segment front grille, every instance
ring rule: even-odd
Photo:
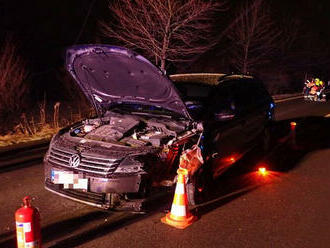
[[[73,169],[80,171],[92,173],[103,175],[107,175],[113,173],[116,169],[120,162],[120,160],[116,159],[99,158],[99,157],[84,154],[80,154],[80,162],[78,166]],[[70,157],[78,153],[70,151],[55,147],[52,147],[49,154],[49,162],[56,165],[68,168],[74,168],[69,164]]]
[[[103,205],[106,203],[105,196],[107,194],[103,193],[85,192],[80,190],[68,189],[63,189],[63,185],[57,184],[53,184],[48,178],[45,183],[46,187],[50,189],[60,193],[68,196],[74,198],[87,202],[94,203],[94,204]]]

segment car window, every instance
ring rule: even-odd
[[[216,113],[231,111],[235,112],[236,108],[234,90],[231,83],[227,83],[221,84],[219,85],[210,98],[211,99],[210,103],[213,107],[213,112]]]
[[[222,94],[225,96],[221,97],[227,102],[227,106],[224,104],[221,105],[224,106],[235,112],[236,114],[240,114],[247,111],[246,110],[251,106],[251,98],[250,93],[251,95],[250,89],[244,85],[244,82],[240,79],[236,80],[231,80],[219,83],[219,87],[221,90],[220,94]]]
[[[246,109],[250,108],[253,103],[253,96],[254,92],[253,91],[248,85],[249,81],[244,79],[239,79],[241,80],[235,80],[233,83],[233,85],[235,93],[235,98],[236,104],[238,109],[242,111]]]
[[[250,79],[242,78],[244,79],[233,80],[232,84],[233,86],[233,90],[235,95],[235,99],[236,107],[239,112],[249,112],[259,107],[262,107],[265,103],[269,101],[269,96],[267,92],[261,82],[254,79]]]
[[[262,82],[256,80],[254,82],[256,86],[256,95],[255,100],[257,103],[258,104],[264,104],[272,100],[269,94],[265,88]]]
[[[247,98],[247,102],[253,106],[251,107],[256,107],[260,106],[260,107],[264,104],[269,101],[269,96],[263,85],[260,81],[252,79],[250,79],[243,82],[246,89],[247,94],[248,93],[246,97]]]
[[[179,92],[180,96],[184,102],[188,110],[190,115],[195,119],[198,120],[203,119],[203,116],[208,108],[208,102],[210,94],[214,88],[215,86],[203,84],[202,82],[182,82],[178,83],[174,83]]]

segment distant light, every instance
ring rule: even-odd
[[[233,157],[231,157],[230,160],[231,162],[235,162],[235,158]]]
[[[265,176],[269,173],[268,172],[266,168],[264,167],[259,167],[258,171],[260,175]]]

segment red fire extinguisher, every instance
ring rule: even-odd
[[[30,198],[31,197],[27,196],[23,198],[23,206],[16,211],[15,216],[16,225],[17,243],[17,248],[41,248],[41,243],[40,220],[40,215],[37,209],[31,206],[30,202]]]

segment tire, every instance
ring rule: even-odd
[[[140,186],[139,192],[138,193],[140,198],[148,198],[146,197],[150,196],[151,190],[151,186],[152,184],[150,179],[149,178],[144,180],[143,180]]]
[[[187,196],[189,205],[194,206],[199,204],[205,201],[208,196],[209,192],[208,192],[212,187],[213,179],[211,171],[209,165],[210,161],[205,161],[204,159],[205,163],[202,166],[195,174],[192,179],[193,180],[189,180],[186,186]]]
[[[190,182],[189,182],[186,187],[188,201],[189,205],[194,206],[196,205],[196,192],[197,194],[194,183]]]

